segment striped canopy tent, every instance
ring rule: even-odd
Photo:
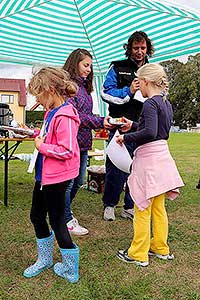
[[[160,2],[150,0],[31,0],[0,0],[0,26],[1,30],[0,45],[0,63],[11,63],[29,65],[44,64],[51,65],[62,66],[68,55],[71,51],[79,47],[88,49],[93,56],[93,64],[95,76],[95,81],[98,92],[111,60],[124,59],[124,52],[123,45],[134,31],[139,30],[145,31],[152,40],[156,51],[154,57],[150,60],[155,62],[172,59],[183,55],[194,54],[200,52],[200,18],[198,12],[193,11],[179,6],[175,7],[165,3],[164,1]],[[100,114],[104,114],[105,110],[100,100]]]

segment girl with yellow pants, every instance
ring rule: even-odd
[[[165,195],[173,201],[179,194],[179,188],[184,185],[168,147],[167,140],[169,137],[169,133],[173,118],[173,114],[171,105],[167,98],[168,86],[167,76],[162,66],[158,64],[147,64],[138,69],[137,74],[140,90],[143,96],[148,98],[144,102],[142,111],[139,119],[139,123],[133,122],[125,118],[126,125],[121,128],[121,132],[132,131],[131,133],[122,134],[116,137],[117,143],[121,145],[125,142],[134,142],[136,145],[131,173],[128,179],[128,184],[131,196],[134,202],[134,237],[129,250],[119,250],[116,256],[125,262],[132,263],[141,266],[148,266],[149,262],[149,255],[154,255],[159,258],[166,260],[171,260],[175,257],[170,254],[169,247],[167,243],[168,233],[168,220],[165,208]]]

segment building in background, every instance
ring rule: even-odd
[[[13,114],[13,118],[19,123],[25,123],[25,116],[26,96],[26,89],[25,80],[23,79],[16,79],[0,78],[0,103],[3,103],[8,104]]]

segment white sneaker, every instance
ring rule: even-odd
[[[174,259],[174,255],[173,254],[169,254],[163,255],[155,253],[156,252],[149,251],[149,256],[155,256],[160,259],[165,260],[173,260]]]
[[[74,218],[68,222],[67,225],[68,230],[70,234],[73,234],[79,236],[85,235],[89,233],[89,231],[85,228],[84,227],[79,225],[78,220],[75,218]]]
[[[109,221],[114,221],[115,219],[114,207],[107,206],[106,208],[105,206],[104,213],[104,217],[103,215],[104,220]]]
[[[128,219],[133,220],[134,214],[134,209],[133,208],[131,209],[125,209],[123,208],[121,213],[121,217]]]

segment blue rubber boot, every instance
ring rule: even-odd
[[[42,272],[44,270],[53,266],[53,259],[54,239],[54,234],[52,230],[50,237],[39,239],[38,238],[36,239],[37,245],[38,257],[36,262],[25,270],[23,274],[26,278],[30,278],[36,276]]]
[[[78,281],[79,277],[79,248],[75,243],[74,245],[74,249],[61,249],[60,247],[60,251],[62,256],[62,263],[56,263],[54,266],[54,271],[57,275],[62,277],[66,279],[70,282],[72,283],[76,283]]]

